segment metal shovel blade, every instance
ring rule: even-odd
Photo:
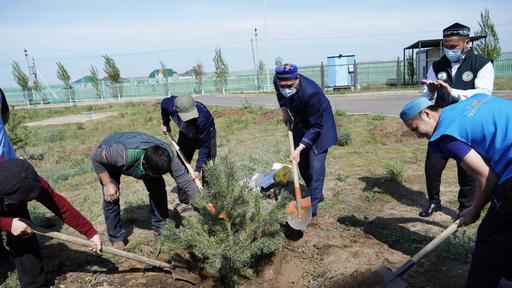
[[[300,217],[296,210],[296,201],[291,201],[287,209],[287,222],[293,229],[298,230],[304,231],[309,224],[311,223],[312,219],[312,209],[310,204],[303,205],[309,199],[300,199],[303,201],[301,206]]]
[[[400,275],[398,275],[388,268],[384,266],[382,267],[381,267],[377,270],[383,280],[383,284],[378,287],[397,288],[404,288],[408,286],[408,284],[404,281],[402,279]]]

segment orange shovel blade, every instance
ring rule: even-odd
[[[208,203],[208,209],[210,213],[212,216],[216,214],[216,210],[215,206],[211,203]],[[220,220],[224,219],[225,215],[224,216],[224,212],[220,212],[218,215],[218,217]]]
[[[306,211],[312,207],[311,199],[310,197],[306,197],[299,200],[301,213],[300,217],[302,218],[306,217]],[[286,210],[287,214],[292,216],[297,215],[297,206],[296,201],[292,201],[290,202],[289,202],[286,208]]]

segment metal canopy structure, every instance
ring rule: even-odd
[[[416,49],[420,50],[424,49],[435,48],[439,48],[442,54],[443,48],[443,38],[439,39],[434,39],[420,40],[404,48],[403,49],[403,67],[404,71],[403,76],[403,82],[404,84],[406,79],[405,74],[406,68],[406,50],[412,50],[411,54],[415,63],[415,71],[418,71],[419,65],[419,59],[415,59],[414,53]],[[482,35],[480,36],[473,36],[469,37],[471,43],[484,39],[485,42],[487,35]]]

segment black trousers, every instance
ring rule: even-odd
[[[467,287],[477,287],[481,288],[490,287],[497,287],[502,278],[511,279],[512,273],[512,179],[499,185],[488,211],[481,223],[478,229],[476,242],[471,264],[467,280]]]
[[[200,148],[197,140],[190,137],[181,131],[180,130],[179,137],[177,143],[181,150],[183,155],[186,159],[186,161],[190,164],[196,150]],[[212,138],[210,142],[210,155],[208,155],[207,161],[215,161],[216,155],[216,131],[217,130],[213,129],[212,134]],[[203,174],[202,179],[203,186],[208,186],[208,181],[207,176]],[[178,157],[181,162],[185,167],[185,164],[181,158],[182,157]]]
[[[434,201],[440,204],[441,203],[440,196],[440,190],[442,173],[445,168],[449,158],[443,156],[428,149],[426,154],[425,169],[427,192],[429,200]],[[457,163],[457,169],[459,189],[458,198],[459,205],[458,209],[460,211],[471,206],[474,198],[475,190],[475,183],[471,176]]]
[[[11,233],[7,233],[7,246],[9,250],[9,253],[14,260],[20,286],[24,288],[47,287],[51,287],[45,273],[42,261],[42,257],[39,244],[37,237],[33,234],[27,237],[19,236],[15,236]],[[28,220],[31,220],[28,210],[27,203],[1,216],[7,217],[20,218]],[[9,261],[9,257],[1,257],[0,262],[3,264]],[[0,245],[4,245],[2,243],[1,234],[0,235]]]

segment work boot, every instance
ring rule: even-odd
[[[116,242],[112,243],[112,247],[119,250],[124,250],[126,246],[126,244],[122,241],[114,241]]]
[[[428,203],[424,205],[419,213],[419,216],[422,217],[430,217],[434,212],[441,211],[442,207],[440,203],[436,201],[429,201]]]
[[[185,212],[192,209],[192,205],[183,203],[178,203],[174,205],[173,210],[175,212],[180,215],[182,215],[184,211]]]

